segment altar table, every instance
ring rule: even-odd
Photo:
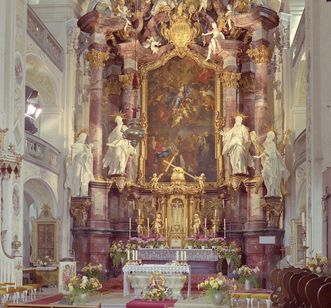
[[[130,292],[130,284],[128,278],[129,274],[142,273],[149,273],[151,274],[157,272],[164,274],[186,274],[188,277],[188,282],[187,297],[191,296],[191,267],[187,264],[183,264],[179,265],[175,263],[170,264],[144,264],[140,265],[132,264],[125,264],[123,268],[124,277],[123,282],[123,296],[129,296]]]
[[[138,259],[142,260],[146,265],[146,263],[155,264],[161,264],[166,262],[170,262],[176,259],[176,255],[177,251],[181,252],[182,250],[186,252],[187,263],[191,266],[191,272],[194,274],[213,274],[217,272],[218,255],[216,251],[212,249],[184,249],[152,248],[140,248],[138,251]]]

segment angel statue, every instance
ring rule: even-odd
[[[143,43],[143,47],[147,49],[150,48],[153,54],[155,54],[159,52],[159,47],[160,47],[162,43],[159,41],[155,40],[155,39],[152,35],[152,37],[145,39],[147,40]]]
[[[87,13],[92,11],[94,10],[102,12],[107,12],[108,9],[111,14],[112,10],[112,1],[110,0],[90,0],[89,5],[88,3]]]
[[[78,136],[77,140],[71,147],[71,157],[68,158],[66,164],[66,177],[65,188],[70,188],[73,197],[84,196],[88,196],[88,185],[91,180],[94,180],[93,171],[93,157],[92,152],[93,144],[86,144],[87,135],[85,132],[81,132]]]
[[[128,162],[129,156],[135,154],[135,148],[131,144],[129,140],[124,138],[123,133],[129,128],[123,124],[123,120],[121,116],[117,115],[115,118],[116,127],[113,130],[108,137],[107,145],[108,149],[103,160],[103,167],[105,168],[109,167],[108,174],[109,175],[121,174],[125,174],[125,170]]]
[[[132,25],[130,19],[129,21],[129,16],[130,18],[132,14],[130,10],[125,4],[125,0],[116,0],[113,6],[115,16],[118,16],[125,19],[126,23],[124,28],[124,32],[126,32],[128,26],[131,25]]]
[[[199,235],[201,227],[201,221],[199,213],[195,213],[193,216],[193,234],[197,236]]]
[[[209,44],[208,49],[208,51],[207,58],[204,60],[207,61],[211,58],[211,55],[221,51],[222,49],[220,44],[220,40],[225,38],[222,32],[220,31],[219,30],[216,23],[214,21],[212,24],[212,29],[210,32],[204,33],[201,35],[204,36],[212,35],[212,38]]]
[[[242,116],[236,116],[234,126],[230,130],[226,132],[222,131],[220,132],[223,137],[223,146],[224,144],[222,155],[226,155],[229,156],[232,169],[232,174],[247,174],[247,167],[253,167],[253,163],[252,158],[249,153],[249,149],[251,142],[249,131],[247,127],[242,124],[243,118]]]
[[[284,177],[285,181],[289,177],[289,172],[286,167],[284,160],[277,148],[275,140],[275,134],[273,131],[269,131],[263,144],[262,150],[257,141],[255,132],[251,132],[253,142],[257,149],[261,154],[257,156],[254,156],[254,158],[261,158],[262,170],[262,177],[267,190],[267,197],[274,196],[281,196],[281,181]]]

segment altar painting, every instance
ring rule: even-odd
[[[167,165],[164,161],[172,161],[173,165],[179,166],[192,175],[198,175],[204,173],[208,182],[216,182],[217,174],[217,162],[215,158],[215,128],[214,124],[215,114],[215,73],[212,69],[200,67],[196,61],[188,57],[181,58],[175,57],[170,60],[163,66],[148,73],[147,109],[148,129],[146,171],[146,180],[149,181],[154,173],[159,174],[165,172]],[[160,180],[169,182],[171,169]],[[186,175],[186,181],[192,181],[190,177]]]

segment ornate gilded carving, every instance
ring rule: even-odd
[[[89,65],[93,68],[100,68],[104,67],[105,63],[109,58],[109,53],[107,52],[101,51],[94,49],[92,49],[86,54],[85,59],[91,64]]]
[[[273,51],[272,49],[264,45],[258,46],[260,47],[249,49],[247,52],[248,56],[250,57],[255,64],[268,64],[271,58]]]
[[[74,219],[74,226],[77,227],[85,227],[87,223],[88,215],[89,208],[91,207],[91,201],[87,199],[81,199],[81,198],[77,200],[77,201],[73,199],[71,203],[70,209],[70,213]]]
[[[241,76],[241,74],[240,73],[230,72],[223,72],[222,77],[223,87],[226,88],[237,88],[238,86],[238,81],[240,80]]]
[[[234,191],[238,191],[241,187],[245,187],[245,182],[249,180],[249,177],[245,175],[232,175],[226,182],[227,186],[231,187]]]
[[[132,85],[134,77],[134,74],[130,73],[132,74],[129,74],[119,75],[119,80],[121,84],[123,90],[132,90],[133,86]]]
[[[239,80],[239,85],[242,90],[247,93],[254,93],[255,91],[255,78],[251,76],[245,76]]]
[[[107,179],[107,183],[109,184],[109,188],[110,187],[114,185],[115,185],[117,189],[121,192],[126,188],[129,188],[133,186],[134,184],[125,176],[121,176],[123,175],[117,176],[114,175],[109,178],[111,179]]]
[[[198,29],[194,26],[191,25],[188,15],[178,10],[177,13],[171,16],[170,27],[166,28],[165,24],[162,25],[161,33],[170,43],[174,45],[176,49],[181,50],[186,49],[189,43],[192,42],[198,33]]]
[[[121,83],[118,76],[115,76],[111,78],[107,83],[109,90],[109,94],[112,95],[120,95],[121,93]]]
[[[284,203],[281,197],[264,197],[261,206],[265,208],[266,209],[267,217],[267,226],[270,228],[279,228],[280,226],[280,220],[284,207]]]

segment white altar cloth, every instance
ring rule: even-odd
[[[123,268],[124,277],[123,282],[123,296],[129,296],[130,292],[130,288],[129,284],[128,275],[131,273],[150,273],[159,272],[165,274],[187,274],[188,278],[188,284],[187,297],[191,296],[191,267],[187,264],[179,265],[175,263],[169,264],[144,264],[140,265],[132,264],[125,264]]]

